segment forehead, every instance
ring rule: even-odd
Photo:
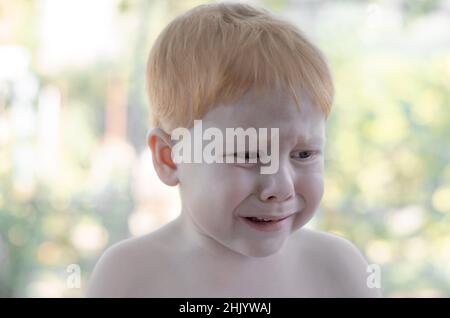
[[[258,128],[278,128],[280,133],[280,139],[291,139],[297,141],[308,141],[323,142],[325,133],[325,117],[321,111],[311,103],[309,99],[305,96],[301,96],[300,100],[301,104],[299,109],[294,100],[289,94],[279,90],[257,95],[251,91],[236,103],[218,106],[209,111],[202,119],[204,127],[216,127],[222,130],[240,127],[246,129],[251,127]]]

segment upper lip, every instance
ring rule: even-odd
[[[241,217],[248,218],[254,217],[256,218],[269,220],[274,221],[278,221],[286,218],[290,216],[295,213],[291,213],[284,216],[265,215],[251,216],[243,216]]]

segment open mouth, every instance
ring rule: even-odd
[[[281,218],[269,218],[247,217],[242,217],[245,221],[248,224],[252,227],[259,230],[266,231],[272,231],[279,230],[284,227],[286,223],[288,218],[292,216],[293,215],[291,215]]]
[[[253,217],[246,217],[247,220],[258,223],[271,223],[280,221],[283,219],[277,219],[271,220],[273,219],[268,219]]]
[[[274,219],[265,218],[251,217],[245,217],[245,219],[246,219],[253,222],[260,223],[275,223],[283,220],[289,217],[290,216],[286,216],[286,217]]]

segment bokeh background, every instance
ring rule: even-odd
[[[108,246],[123,239],[148,233],[176,217],[180,206],[177,189],[165,186],[155,175],[145,137],[149,124],[145,86],[145,66],[148,53],[155,38],[168,22],[182,12],[207,1],[149,0],[0,0],[0,297],[83,297],[94,264]],[[337,98],[329,122],[326,158],[326,190],[322,205],[309,227],[337,233],[353,241],[364,253],[370,262],[381,265],[383,291],[385,297],[450,297],[450,0],[406,1],[263,0],[247,2],[266,7],[296,24],[324,51],[330,62],[336,82]],[[69,264],[78,264],[81,270],[81,288],[68,288]]]

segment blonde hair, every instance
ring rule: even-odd
[[[291,94],[300,110],[300,99],[296,92],[299,88],[327,117],[333,104],[334,89],[330,71],[322,54],[294,25],[277,18],[267,11],[244,4],[232,3],[215,3],[196,7],[173,20],[161,33],[154,44],[150,53],[147,66],[147,83],[152,121],[152,125],[170,132],[177,127],[192,127],[194,119],[200,119],[214,106],[236,102],[254,85],[256,90],[268,90],[280,84]]]

